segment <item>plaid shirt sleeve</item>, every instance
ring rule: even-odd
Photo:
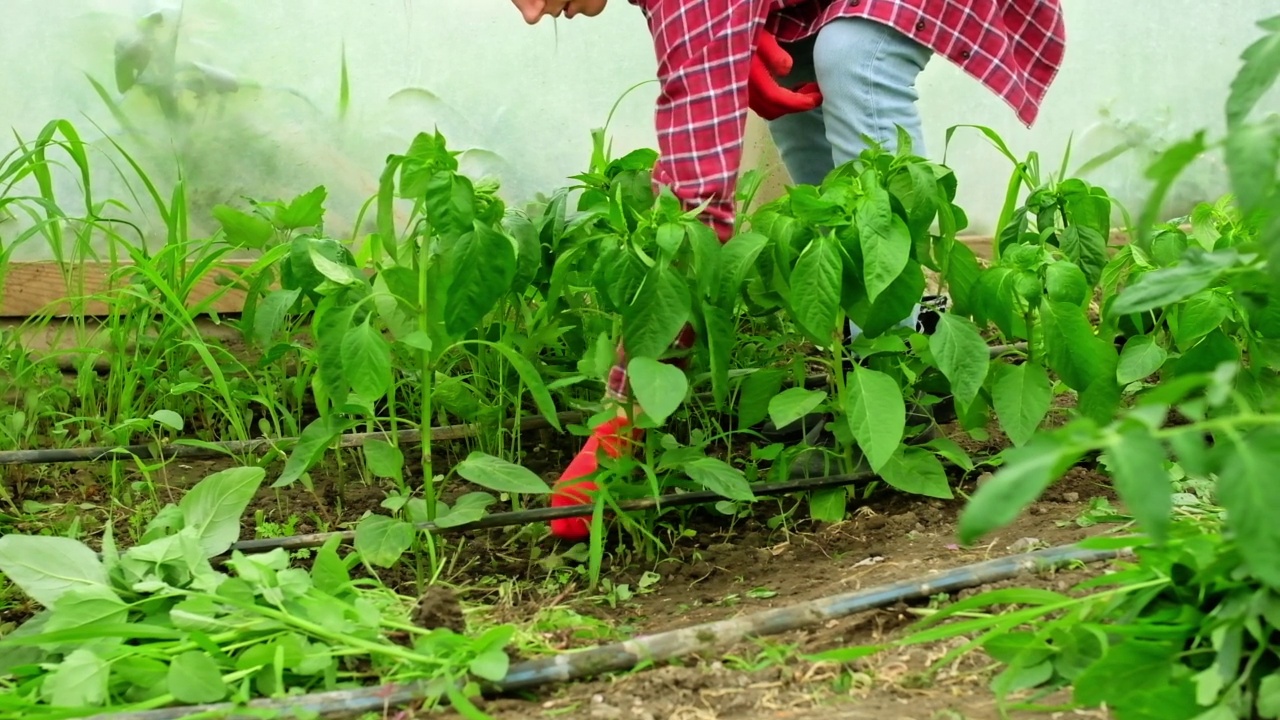
[[[655,117],[660,155],[654,174],[655,183],[668,186],[690,208],[709,202],[705,218],[725,241],[734,225],[734,194],[742,155],[748,104],[748,77],[757,34],[770,9],[772,0],[637,0],[645,15],[652,35],[661,85]]]

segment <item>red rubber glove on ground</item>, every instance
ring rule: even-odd
[[[610,458],[617,459],[637,441],[640,431],[633,429],[627,432],[630,424],[626,418],[620,417],[601,424],[595,429],[583,448],[570,464],[554,486],[551,507],[561,507],[581,505],[592,502],[589,494],[599,489],[595,482],[585,479],[598,469],[598,452],[603,450]],[[590,535],[590,519],[585,517],[575,517],[550,520],[550,530],[555,537],[576,542],[585,539]]]
[[[783,88],[776,79],[791,73],[793,59],[780,45],[773,34],[762,28],[757,48],[752,60],[749,78],[749,107],[765,120],[773,120],[788,114],[812,110],[821,105],[822,97],[816,83],[805,83],[792,90]]]

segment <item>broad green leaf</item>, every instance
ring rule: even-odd
[[[1036,433],[1051,407],[1053,397],[1051,380],[1042,366],[1031,361],[1016,365],[997,365],[1000,369],[992,387],[992,403],[1002,429],[1016,447],[1025,445]]]
[[[296,481],[319,460],[338,436],[354,425],[351,421],[337,414],[330,414],[318,418],[307,425],[300,434],[298,441],[292,450],[280,477],[271,487],[285,487]]]
[[[1196,294],[1182,302],[1176,311],[1176,319],[1174,337],[1178,347],[1185,351],[1206,335],[1221,326],[1230,313],[1231,308],[1228,300],[1218,292],[1207,290]]]
[[[1267,427],[1257,429],[1232,445],[1218,479],[1218,499],[1227,513],[1227,525],[1235,533],[1238,547],[1251,571],[1260,579],[1273,588],[1280,588],[1280,524],[1275,521],[1273,509],[1280,506],[1280,484],[1275,481],[1276,468],[1280,466],[1280,429]]]
[[[273,236],[275,229],[269,221],[263,218],[245,213],[225,205],[215,205],[211,212],[221,227],[229,244],[239,248],[262,249]]]
[[[1004,466],[976,491],[960,515],[958,526],[960,542],[969,545],[989,533],[1006,526],[1018,518],[1027,507],[1078,460],[1080,453],[1064,444],[1055,436],[1042,434],[1035,437],[1025,446],[1008,450]]]
[[[856,216],[860,243],[862,248],[864,281],[869,299],[873,302],[883,290],[893,282],[907,265],[912,247],[911,233],[905,222],[893,212],[888,192],[879,184],[876,174],[872,171],[862,175],[865,194],[858,206]]]
[[[1108,261],[1107,246],[1107,239],[1094,228],[1076,224],[1071,224],[1063,231],[1060,242],[1064,254],[1083,271],[1088,287],[1095,286],[1101,278],[1102,271]]]
[[[226,696],[228,689],[218,666],[209,654],[199,651],[189,651],[175,657],[170,667],[168,675],[168,688],[175,700],[181,703],[191,705],[217,702]]]
[[[939,243],[939,263],[943,270],[942,275],[952,300],[954,312],[961,315],[971,315],[974,311],[974,305],[977,300],[975,291],[981,272],[976,256],[968,245],[953,238],[946,238]]]
[[[479,655],[470,662],[469,669],[472,674],[480,678],[494,682],[499,682],[506,677],[510,662],[507,654],[502,648],[493,648]]]
[[[646,277],[632,304],[625,309],[623,320],[623,341],[629,358],[642,357],[656,358],[661,356],[670,346],[689,319],[691,310],[691,300],[688,287],[677,272],[657,265]]]
[[[1266,205],[1276,192],[1277,178],[1277,167],[1280,162],[1280,118],[1273,116],[1264,121],[1252,124],[1238,126],[1228,136],[1225,143],[1225,155],[1231,179],[1231,186],[1243,211],[1249,213]]]
[[[1050,299],[1061,302],[1077,305],[1084,305],[1089,298],[1089,291],[1091,286],[1081,268],[1073,263],[1060,261],[1050,264],[1046,269],[1046,291]]]
[[[338,306],[336,296],[322,300],[312,319],[312,335],[315,341],[318,359],[316,376],[313,381],[318,404],[323,405],[329,400],[345,397],[349,385],[343,371],[344,366],[343,341],[346,334],[350,331],[355,309],[354,305]]]
[[[715,298],[717,304],[727,310],[731,307],[730,303],[737,298],[747,275],[755,263],[757,258],[768,242],[767,238],[757,233],[749,232],[736,235],[723,245],[721,251],[721,271],[719,288]]]
[[[435,522],[438,527],[453,527],[477,521],[486,515],[487,508],[497,500],[489,493],[472,492],[462,495],[456,499],[452,508],[448,508],[443,512],[438,513]]]
[[[45,632],[56,632],[84,628],[91,628],[96,625],[118,625],[126,622],[129,608],[115,592],[106,586],[98,585],[90,585],[71,589],[60,596],[51,608],[53,610],[45,627]]]
[[[819,522],[836,523],[843,521],[847,513],[848,499],[848,492],[846,488],[838,487],[816,490],[811,493],[809,499],[809,505],[810,517]]]
[[[1127,431],[1107,446],[1106,465],[1113,477],[1118,494],[1145,532],[1157,543],[1163,543],[1167,537],[1173,508],[1172,495],[1173,490],[1169,475],[1164,467],[1166,456],[1165,449],[1147,430],[1140,428]]]
[[[743,473],[739,470],[716,458],[704,457],[684,464],[682,469],[692,480],[708,490],[716,493],[730,500],[745,502],[755,501],[755,496]]]
[[[291,230],[296,229],[315,228],[320,226],[323,220],[324,212],[324,203],[327,197],[327,189],[323,186],[318,186],[310,191],[296,197],[286,206],[276,211],[275,220],[282,228]]]
[[[722,408],[730,392],[729,375],[732,353],[736,343],[736,336],[733,317],[729,311],[714,305],[704,304],[702,308],[705,333],[707,343],[713,390],[713,397],[717,408]]]
[[[29,597],[45,607],[53,607],[60,597],[71,590],[95,587],[109,590],[110,585],[105,568],[93,551],[78,541],[66,537],[20,535],[11,533],[0,537],[0,571]]]
[[[528,494],[545,494],[550,491],[545,482],[529,469],[483,452],[474,451],[456,467],[459,475],[471,482],[497,492]]]
[[[628,378],[635,400],[642,409],[645,418],[655,424],[661,424],[681,405],[688,391],[688,381],[685,372],[676,366],[646,357],[637,357],[628,362]]]
[[[1132,284],[1123,289],[1110,308],[1112,314],[1121,315],[1148,311],[1181,301],[1209,287],[1228,269],[1238,263],[1239,257],[1233,251],[1211,254],[1197,253],[1188,255],[1181,264],[1148,272],[1142,275]]]
[[[403,479],[403,470],[405,462],[402,451],[397,447],[385,441],[374,439],[366,442],[363,447],[366,466],[372,474],[378,477],[391,479],[399,481]]]
[[[448,236],[464,234],[471,230],[476,219],[476,202],[474,186],[467,177],[448,171],[438,171],[426,183],[423,199],[428,218],[436,230],[442,235]],[[509,286],[510,280],[509,276],[503,286],[504,291]]]
[[[742,381],[738,403],[738,427],[741,430],[755,425],[767,418],[773,398],[778,395],[781,389],[784,377],[783,371],[778,368],[764,368],[751,373]]]
[[[862,331],[862,337],[875,338],[900,326],[920,302],[926,286],[926,280],[923,269],[914,261],[909,261],[903,271],[874,301],[867,304],[860,302],[853,303],[850,309],[852,318]]]
[[[176,432],[181,432],[184,427],[184,422],[182,416],[172,410],[162,409],[152,413],[149,417],[154,422]]]
[[[415,535],[415,529],[410,523],[383,515],[368,515],[359,522],[356,528],[354,543],[355,549],[365,561],[377,566],[387,568],[393,566],[412,545]]]
[[[390,342],[371,324],[371,315],[365,317],[364,321],[347,332],[342,338],[343,372],[353,393],[365,404],[372,405],[385,396],[391,388],[393,377]]]
[[[252,500],[265,477],[265,469],[254,467],[238,467],[220,471],[203,479],[181,498],[178,505],[183,515],[185,528],[193,528],[202,550],[210,558],[227,550],[239,537],[241,517]]]
[[[943,499],[951,499],[953,495],[944,466],[933,453],[913,447],[899,447],[886,464],[880,469],[879,474],[890,486],[907,493]]]
[[[1280,77],[1280,17],[1270,17],[1259,22],[1258,27],[1267,33],[1247,47],[1241,56],[1243,63],[1232,83],[1226,106],[1228,126],[1232,130],[1245,121],[1257,104]]]
[[[801,254],[792,272],[790,302],[798,324],[815,342],[822,346],[829,345],[836,330],[836,320],[840,305],[841,289],[842,258],[834,240],[824,234],[812,240]]]
[[[792,387],[778,394],[771,399],[768,404],[768,411],[770,419],[776,428],[785,428],[814,410],[828,397],[825,391],[800,387]]]
[[[1168,359],[1168,352],[1157,341],[1152,335],[1139,335],[1128,339],[1119,357],[1117,369],[1117,381],[1123,385],[1145,379],[1158,371]]]
[[[1168,682],[1173,669],[1175,649],[1169,645],[1135,640],[1127,640],[1109,648],[1104,656],[1091,665],[1075,682],[1073,700],[1087,707],[1096,707],[1104,703],[1114,706],[1125,702],[1132,694],[1142,692],[1146,687],[1163,685]]]
[[[337,536],[333,536],[318,550],[312,565],[311,574],[313,583],[316,589],[334,596],[340,596],[346,591],[351,581],[350,574],[345,563],[337,552],[341,539]]]
[[[448,287],[444,314],[445,330],[450,336],[457,337],[475,329],[501,298],[510,290],[516,269],[515,251],[510,238],[491,228],[476,222],[473,230],[461,236],[453,248],[450,259],[451,278]]]
[[[108,696],[108,679],[111,668],[106,661],[90,649],[82,647],[71,651],[52,672],[45,676],[41,686],[41,694],[53,707],[72,708],[96,707],[104,704]]]
[[[309,249],[311,262],[314,267],[326,280],[343,287],[357,286],[365,283],[365,279],[361,276],[355,267],[334,261],[325,256],[317,245],[311,245]]]
[[[879,472],[891,458],[903,440],[906,422],[905,405],[900,387],[892,377],[883,373],[856,365],[846,381],[846,402],[845,411],[851,432],[867,459],[872,471]]]
[[[942,313],[935,332],[929,339],[930,349],[936,360],[939,369],[949,381],[957,402],[964,406],[971,405],[985,382],[990,363],[990,350],[974,325],[968,320],[951,313]]]
[[[1026,333],[1025,323],[1021,318],[1024,308],[1021,299],[1014,293],[1018,274],[1009,268],[997,266],[989,268],[981,273],[978,277],[971,294],[971,309],[978,324],[983,327],[989,321],[995,324],[1006,338],[1014,338]]]
[[[290,308],[294,306],[300,294],[300,290],[296,288],[276,290],[266,295],[257,306],[254,316],[253,339],[261,347],[268,347],[284,323],[286,314]]]
[[[1262,679],[1259,685],[1256,706],[1259,715],[1268,720],[1273,720],[1280,717],[1280,672],[1273,672]]]
[[[1118,360],[1114,345],[1095,335],[1091,324],[1080,306],[1049,300],[1042,305],[1041,314],[1049,365],[1071,389],[1083,393],[1096,381],[1103,379],[1110,381],[1115,377]]]

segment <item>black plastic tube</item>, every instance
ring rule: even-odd
[[[448,527],[441,527],[431,521],[415,525],[418,530],[435,534],[458,533],[473,530],[520,525],[563,518],[588,516],[594,512],[594,505],[537,508],[527,510],[491,514],[472,522]],[[769,483],[758,483],[751,486],[753,493],[759,497],[783,495],[788,493],[846,486],[878,479],[876,473],[861,473],[816,477]],[[354,539],[354,530],[242,541],[233,544],[227,552],[259,553],[277,549],[295,550],[323,546],[330,538],[337,537],[346,543]],[[725,499],[722,495],[709,491],[694,491],[628,500],[617,503],[618,507],[625,512],[643,511],[660,507],[678,507],[715,502]]]
[[[723,650],[747,639],[785,633],[905,601],[917,600],[1009,579],[1020,574],[1080,562],[1095,562],[1117,558],[1118,550],[1092,550],[1070,545],[984,561],[925,577],[827,597],[739,617],[638,637],[630,640],[518,663],[511,667],[503,681],[482,686],[488,696],[633,669],[643,662],[659,663],[695,653],[705,656]],[[177,707],[137,712],[111,713],[93,716],[94,720],[177,720],[201,713],[222,718],[259,718],[263,712],[277,712],[297,716],[304,714],[333,718],[354,716],[420,701],[439,692],[439,683],[388,684],[354,690],[335,691],[281,699],[262,699],[248,702],[248,709],[231,704]]]

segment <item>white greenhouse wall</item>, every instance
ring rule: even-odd
[[[332,230],[346,233],[363,201],[374,191],[384,156],[404,149],[414,133],[438,126],[474,173],[500,175],[508,200],[519,201],[564,183],[589,160],[591,129],[602,125],[620,95],[653,77],[654,58],[642,17],[636,7],[618,0],[599,18],[526,26],[507,0],[300,0],[250,3],[227,0],[7,0],[0,41],[0,126],[12,130],[0,151],[14,147],[13,133],[30,140],[49,119],[67,118],[102,151],[94,154],[96,198],[129,198],[114,171],[97,125],[140,159],[163,188],[171,185],[175,154],[183,160],[196,231],[208,231],[208,208],[219,202],[284,198],[322,183],[330,188]],[[930,149],[940,157],[945,129],[956,124],[990,125],[1020,154],[1039,150],[1045,170],[1056,170],[1069,137],[1075,133],[1073,166],[1129,137],[1154,149],[1203,127],[1218,128],[1227,87],[1259,18],[1280,13],[1280,0],[1216,3],[1187,0],[1065,0],[1069,37],[1067,62],[1034,130],[1023,129],[1003,103],[941,59],[934,59],[920,83]],[[159,9],[180,20],[176,59],[214,69],[210,79],[234,78],[236,91],[186,103],[182,123],[168,127],[154,102],[134,91],[120,99],[112,70],[114,48],[136,32],[139,18]],[[957,135],[947,160],[960,175],[961,203],[970,213],[972,232],[989,233],[1011,168],[980,135],[967,130]],[[609,131],[616,152],[654,144],[651,115],[656,86],[648,82],[622,100]],[[1129,155],[1091,177],[1131,205],[1142,199],[1141,158]],[[1207,157],[1180,187],[1173,211],[1226,190],[1220,166]],[[142,137],[128,137],[86,79],[86,72],[104,85]],[[351,84],[350,111],[339,121],[339,76],[344,46]],[[752,122],[751,164],[775,160],[758,123]],[[49,248],[31,244],[15,253],[14,259],[45,259]],[[0,218],[0,238],[11,237],[20,220]],[[75,192],[73,175],[63,177],[64,192]]]

